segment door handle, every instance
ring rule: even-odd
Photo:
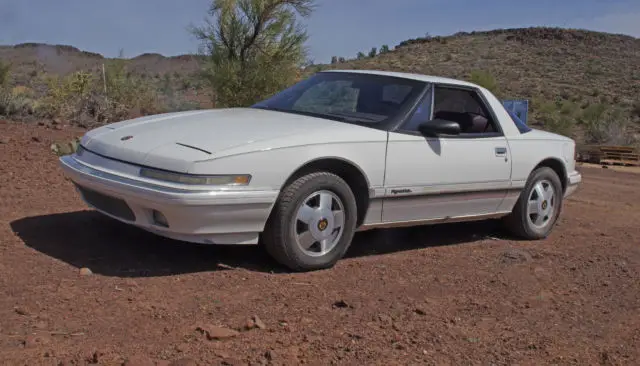
[[[505,155],[507,151],[508,150],[504,147],[496,147],[495,150],[495,154],[500,157]]]

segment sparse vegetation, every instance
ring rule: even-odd
[[[402,42],[391,51],[387,44],[367,52],[359,52],[348,60],[336,55],[326,65],[307,62],[304,44],[307,35],[294,18],[311,14],[313,2],[304,0],[273,0],[258,2],[248,0],[214,1],[209,21],[204,27],[192,29],[203,43],[202,54],[166,57],[156,54],[147,54],[128,59],[109,59],[71,47],[28,44],[9,47],[0,45],[0,115],[16,120],[56,118],[88,126],[144,114],[208,107],[247,105],[314,72],[326,69],[379,69],[414,72],[470,80],[490,89],[501,99],[530,99],[531,107],[528,123],[533,126],[568,135],[583,142],[631,144],[638,141],[640,119],[639,84],[640,77],[639,40],[633,37],[578,30],[548,28],[504,29],[486,32],[459,33],[448,37],[429,36]],[[236,40],[233,47],[226,47],[218,35],[223,29]],[[253,43],[253,26],[259,17],[263,22]],[[104,63],[108,88],[106,94],[101,71]],[[276,50],[292,50],[288,58]],[[299,13],[295,5],[310,6]],[[291,46],[284,49],[283,33]],[[243,48],[245,61],[237,61]],[[33,54],[46,55],[46,59],[34,58]],[[257,49],[268,44],[267,51]]]
[[[488,72],[481,70],[473,70],[470,74],[470,81],[483,87],[490,91],[495,95],[499,95],[499,92],[497,82],[493,75]]]

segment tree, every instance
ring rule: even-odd
[[[358,52],[357,55],[357,59],[362,59],[366,58],[365,54],[362,52]]]
[[[388,53],[390,51],[389,46],[385,44],[386,45],[382,45],[380,49],[380,54]]]
[[[221,106],[247,106],[267,97],[293,83],[306,60],[307,52],[305,44],[308,38],[306,31],[296,20],[296,14],[307,18],[315,8],[314,0],[213,0],[208,13],[209,17],[203,27],[191,26],[191,32],[201,43],[200,52],[206,56],[207,61],[203,68],[203,75],[211,84],[216,99],[214,103]]]
[[[370,51],[368,55],[368,57],[372,58],[376,56],[377,54],[377,48],[375,47],[373,47]]]

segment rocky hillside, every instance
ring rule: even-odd
[[[11,64],[12,75],[16,84],[26,83],[30,77],[40,74],[53,74],[66,75],[76,71],[92,71],[99,72],[107,58],[99,54],[80,50],[74,47],[66,45],[54,45],[31,43],[26,43],[13,46],[0,46],[0,60]],[[143,54],[128,60],[128,70],[141,75],[159,78],[168,73],[178,76],[189,75],[198,70],[199,57],[192,55],[183,55],[171,57],[166,57],[159,54]]]
[[[601,105],[610,109],[620,107],[622,118],[630,122],[634,130],[640,122],[640,39],[628,36],[578,30],[569,30],[553,28],[525,28],[466,33],[459,33],[452,36],[414,39],[403,42],[390,52],[371,57],[329,65],[322,68],[377,69],[411,72],[466,79],[470,79],[472,71],[479,71],[495,79],[498,96],[504,98],[526,98],[531,100],[534,113],[533,124],[540,124],[540,110],[544,104],[554,103],[579,119],[580,112]]]

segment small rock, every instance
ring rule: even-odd
[[[28,335],[23,342],[25,348],[34,348],[41,345],[46,345],[50,343],[50,339],[48,337],[40,335]]]
[[[37,142],[41,142],[41,138],[37,136],[32,136],[32,141]]]
[[[197,365],[196,361],[190,358],[183,358],[172,361],[173,362],[169,363],[169,366],[197,366]]]
[[[14,310],[17,314],[25,316],[29,315],[29,311],[25,308],[21,307],[15,307]]]
[[[264,355],[267,360],[272,361],[277,357],[277,353],[273,350],[267,350]]]
[[[155,362],[149,358],[145,356],[141,355],[137,355],[129,358],[124,362],[123,366],[155,366]]]
[[[185,344],[178,344],[175,348],[177,352],[184,353],[188,351],[188,346]]]
[[[530,262],[533,258],[531,254],[526,251],[518,249],[510,249],[502,253],[502,261],[509,263],[519,263]]]
[[[92,271],[88,268],[84,267],[79,270],[79,274],[82,276],[87,276],[92,274]]]
[[[5,137],[0,137],[0,144],[8,144],[10,143],[10,139]]]
[[[237,331],[232,329],[208,325],[203,326],[196,327],[196,330],[206,335],[208,340],[217,340],[229,338],[237,336],[240,333]]]
[[[260,329],[265,329],[267,328],[264,322],[256,315],[254,315],[252,320],[254,323],[255,327],[259,328]]]
[[[244,328],[247,330],[250,330],[255,328],[256,326],[255,321],[252,319],[248,319],[246,323]]]
[[[43,330],[47,328],[48,327],[47,322],[43,321],[39,321],[34,324],[34,328],[41,330]]]
[[[420,308],[416,308],[415,310],[414,308],[414,312],[419,315],[426,315],[426,311]]]
[[[354,307],[350,305],[343,300],[339,300],[339,301],[334,302],[332,306],[334,308],[352,308]]]

